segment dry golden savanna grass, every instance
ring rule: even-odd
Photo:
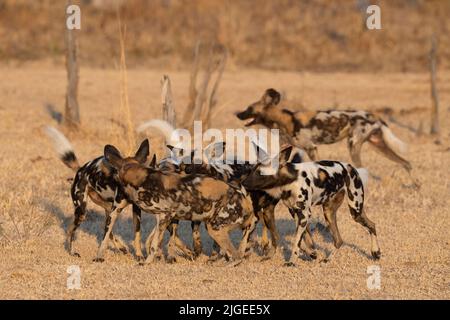
[[[82,28],[79,33],[80,59],[85,65],[107,68],[116,62],[120,54],[118,43],[117,3],[121,4],[119,11],[128,30],[127,45],[127,65],[136,67],[168,65],[182,69],[192,61],[192,48],[197,40],[218,41],[231,51],[228,67],[262,67],[277,70],[354,70],[423,71],[426,67],[426,57],[430,44],[430,36],[435,32],[440,42],[441,64],[449,67],[450,39],[447,34],[450,29],[450,2],[439,0],[379,0],[375,1],[355,0],[330,1],[326,0],[270,0],[258,1],[256,10],[255,1],[243,0],[126,0],[72,0],[80,5],[82,14]],[[43,59],[64,61],[64,30],[61,26],[66,1],[0,0],[0,59],[7,61],[25,61]],[[382,30],[372,32],[365,28],[365,9],[368,4],[377,4],[381,7]]]
[[[298,260],[297,268],[285,268],[282,263],[289,254],[294,230],[294,223],[282,205],[277,208],[277,225],[282,239],[278,253],[273,260],[261,262],[256,254],[236,268],[205,264],[206,256],[194,262],[181,259],[174,265],[159,262],[143,267],[138,266],[131,256],[108,251],[105,263],[92,263],[102,232],[104,218],[103,211],[91,203],[87,219],[79,230],[75,245],[82,258],[70,257],[64,247],[65,231],[73,216],[68,179],[74,174],[58,160],[42,130],[44,125],[55,124],[43,107],[49,102],[62,111],[66,82],[65,69],[44,63],[35,63],[16,68],[1,65],[0,106],[0,271],[0,298],[79,299],[83,298],[132,299],[258,299],[309,299],[342,298],[361,299],[450,298],[450,246],[449,242],[450,146],[450,72],[439,72],[442,130],[439,144],[434,143],[435,139],[425,135],[420,136],[396,124],[391,124],[392,131],[410,145],[409,157],[422,187],[419,192],[404,186],[409,183],[407,175],[397,166],[368,147],[363,147],[363,161],[373,174],[381,177],[380,181],[371,180],[367,201],[367,215],[376,223],[382,251],[382,259],[376,263],[369,258],[370,240],[365,230],[351,219],[345,205],[338,212],[338,222],[344,244],[333,261],[321,267],[317,261]],[[312,109],[332,107],[374,110],[390,106],[395,112],[395,118],[405,126],[428,128],[430,98],[428,73],[320,73],[271,72],[244,69],[225,73],[219,95],[219,102],[228,104],[213,120],[213,126],[220,128],[242,128],[242,123],[232,114],[259,98],[266,88],[274,87],[285,92],[289,99]],[[121,148],[126,146],[125,136],[113,135],[118,129],[111,119],[116,119],[121,101],[121,75],[119,70],[81,68],[79,94],[82,122],[82,133],[68,134],[82,163],[101,154],[105,143],[118,143]],[[128,99],[132,126],[161,115],[159,80],[166,71],[141,69],[127,72]],[[180,115],[188,100],[188,72],[170,72],[175,105]],[[330,146],[320,146],[321,158],[351,160],[343,142]],[[132,247],[131,213],[127,210],[118,221],[115,231]],[[71,290],[66,288],[67,268],[77,264],[81,270],[81,290]],[[367,268],[375,264],[381,268],[381,290],[367,289]],[[333,247],[327,231],[317,230],[313,233],[321,255]],[[144,215],[144,238],[150,231],[154,221],[151,215]],[[190,244],[190,232],[186,223],[182,223],[181,237]],[[150,133],[152,148],[160,148],[161,140],[155,133]],[[211,252],[211,241],[204,231],[205,253]],[[322,221],[321,210],[315,209],[316,218]],[[399,113],[414,109],[419,111],[411,114]]]

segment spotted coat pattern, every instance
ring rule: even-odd
[[[367,218],[364,212],[364,187],[363,182],[358,172],[352,165],[336,161],[323,160],[323,161],[294,164],[288,163],[279,168],[277,173],[273,175],[268,175],[268,168],[261,166],[244,181],[244,185],[248,188],[260,188],[264,190],[274,198],[281,198],[296,222],[296,233],[293,245],[293,252],[290,262],[299,254],[299,243],[303,236],[311,216],[311,207],[316,206],[322,206],[327,219],[339,208],[345,193],[347,196],[348,204],[352,218],[366,228],[372,237],[372,254],[375,258],[379,258],[380,252],[376,238],[375,224]],[[332,232],[337,249],[342,243],[339,234]],[[331,215],[327,218],[327,212]],[[337,226],[331,225],[332,229]]]

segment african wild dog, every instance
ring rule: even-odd
[[[255,216],[263,223],[263,229],[262,233],[261,246],[266,256],[265,259],[273,257],[276,252],[279,236],[275,223],[275,208],[280,199],[272,196],[263,190],[247,190],[251,197]],[[225,151],[225,142],[216,143],[215,148],[219,147],[221,152],[211,156],[206,149],[205,153],[207,160],[207,165],[203,168],[207,170],[209,175],[213,175],[225,181],[239,185],[253,172],[256,164],[246,161],[243,163],[239,163],[236,155],[233,159],[227,159],[224,164],[222,157]],[[301,163],[303,160],[303,151],[296,147],[287,157],[286,161],[293,163]],[[306,237],[306,244],[311,250],[314,246],[311,236],[311,232],[308,226]],[[271,246],[269,247],[268,231],[271,235]]]
[[[246,249],[248,238],[256,223],[256,218],[253,213],[251,200],[243,188],[237,188],[222,181],[208,176],[195,174],[185,175],[178,174],[171,171],[165,171],[147,167],[135,161],[122,157],[119,151],[113,146],[107,144],[104,151],[104,156],[117,171],[117,176],[123,187],[116,194],[114,201],[114,208],[107,223],[107,231],[99,250],[104,250],[107,244],[111,230],[118,215],[126,205],[126,199],[130,199],[133,203],[143,210],[150,213],[155,214],[157,223],[151,235],[151,247],[145,263],[153,262],[161,244],[163,232],[174,219],[181,220],[204,221],[210,235],[227,254],[236,262],[240,261]],[[245,230],[238,252],[229,239],[229,232],[238,226]]]
[[[322,206],[325,217],[328,223],[333,237],[335,249],[324,261],[328,261],[331,257],[342,244],[342,240],[337,229],[336,212],[341,205],[346,194],[347,195],[350,212],[353,219],[367,229],[371,236],[372,245],[371,252],[374,259],[379,259],[381,255],[377,240],[375,224],[364,213],[364,181],[368,176],[366,169],[355,169],[352,165],[340,162],[327,160],[295,164],[284,161],[286,152],[290,152],[288,147],[280,152],[280,166],[275,170],[263,160],[242,184],[248,189],[262,189],[275,198],[281,198],[295,220],[296,224],[296,232],[294,240],[292,254],[288,264],[293,265],[295,260],[299,253],[300,243],[304,236],[304,232],[311,216],[311,207],[316,206]],[[316,251],[305,252],[312,258],[316,258]]]
[[[252,119],[245,126],[260,124],[270,128],[278,127],[289,143],[304,149],[312,161],[318,160],[316,144],[332,144],[347,138],[347,143],[353,164],[357,167],[362,167],[360,152],[362,145],[367,141],[386,157],[402,166],[408,172],[416,187],[418,184],[411,176],[412,165],[400,155],[406,151],[406,145],[395,136],[384,121],[373,114],[365,111],[341,110],[331,110],[306,113],[302,112],[296,113],[276,107],[280,101],[280,95],[275,89],[267,89],[260,100],[252,104],[245,110],[236,114],[239,119],[243,120]]]
[[[69,253],[74,256],[81,256],[74,251],[73,244],[76,230],[85,219],[86,215],[87,196],[96,204],[100,206],[105,210],[106,220],[110,220],[110,213],[113,207],[114,198],[120,185],[116,177],[116,171],[106,160],[104,156],[97,157],[80,167],[73,148],[70,143],[64,135],[56,129],[52,127],[46,127],[46,133],[51,139],[60,158],[65,165],[76,172],[71,188],[71,197],[75,207],[74,216],[74,221],[70,226],[67,233],[67,244]],[[141,211],[137,206],[133,205],[133,220],[135,236],[134,240],[135,252],[138,260],[144,260],[141,248],[141,235],[140,231]],[[134,157],[128,158],[129,162],[145,163],[149,153],[149,147],[144,145],[137,152]],[[116,248],[122,252],[127,253],[127,248],[121,239],[111,232],[109,236]],[[97,260],[101,261],[103,258],[97,255]],[[152,163],[156,162],[154,157]]]
[[[255,165],[247,161],[238,161],[239,156],[235,154],[233,159],[226,159],[222,156],[225,154],[225,141],[213,143],[206,147],[202,157],[201,165],[193,163],[194,157],[194,152],[187,156],[181,148],[175,148],[169,145],[168,147],[171,152],[171,157],[161,161],[163,167],[172,167],[173,170],[181,173],[196,174],[205,174],[240,187],[242,181],[247,175],[251,173]],[[276,206],[280,199],[274,198],[262,190],[251,190],[249,193],[252,200],[254,213],[258,220],[263,222],[263,231],[261,241],[261,246],[266,257],[264,258],[271,258],[276,252],[279,235],[276,228],[274,211]],[[139,128],[156,128],[164,134],[166,141],[174,145],[177,143],[177,134],[174,128],[167,122],[163,120],[155,119],[143,123]],[[194,220],[191,224],[192,228],[194,251],[196,257],[202,252],[202,248],[200,234],[200,222]],[[298,163],[302,162],[303,154],[302,150],[295,148],[289,158],[289,162]],[[309,228],[307,229],[306,244],[312,248],[313,244]],[[185,157],[189,157],[190,162],[187,164],[182,161]],[[271,237],[271,247],[269,244],[268,231],[270,231]]]

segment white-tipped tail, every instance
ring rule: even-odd
[[[148,121],[141,124],[137,129],[138,132],[141,132],[150,128],[154,128],[159,130],[164,136],[166,140],[166,143],[171,145],[173,146],[177,146],[181,140],[180,136],[178,132],[171,124],[164,120],[158,119],[154,119],[149,121]]]
[[[50,126],[46,126],[44,130],[47,135],[51,140],[53,144],[54,150],[57,152],[58,156],[62,158],[64,155],[70,152],[75,152],[72,150],[74,150],[72,146],[68,140],[60,131],[55,128]]]
[[[51,140],[53,144],[54,149],[65,165],[74,170],[77,170],[79,167],[78,161],[75,154],[74,150],[71,144],[68,140],[60,131],[55,128],[50,126],[46,126],[44,130],[46,134]]]
[[[356,169],[358,173],[358,174],[362,181],[364,189],[365,190],[367,191],[368,189],[369,177],[369,173],[367,169],[365,168],[358,168]]]
[[[401,155],[405,155],[407,152],[408,148],[407,144],[402,141],[394,135],[392,131],[387,127],[387,126],[383,125],[381,127],[383,138],[388,147],[396,153],[401,156]]]

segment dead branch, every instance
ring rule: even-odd
[[[196,86],[197,78],[199,67],[199,60],[200,40],[196,44],[194,51],[194,60],[190,76],[189,93],[189,102],[186,109],[183,117],[183,121],[182,121],[184,126],[192,122],[192,111],[195,107],[195,105],[197,94]]]
[[[218,73],[216,77],[216,81],[214,83],[207,103],[205,109],[203,113],[204,117],[202,117],[202,120],[205,124],[206,128],[210,127],[211,121],[211,115],[213,111],[217,105],[217,100],[216,95],[225,67],[228,55],[226,48],[220,45],[222,52],[223,52],[219,58],[218,63],[216,68]]]
[[[200,45],[198,41],[194,53],[194,61],[193,68],[191,72],[189,91],[190,98],[183,120],[183,126],[186,128],[192,128],[194,120],[201,120],[205,130],[210,126],[211,116],[211,112],[217,104],[217,93],[227,60],[227,53],[225,47],[219,44]],[[198,81],[199,73],[201,76]],[[209,87],[210,89],[208,94]]]
[[[77,128],[80,123],[80,119],[78,99],[78,80],[79,78],[78,73],[77,44],[76,35],[75,31],[68,28],[66,28],[66,66],[68,79],[68,83],[66,95],[64,120],[66,125],[73,128]],[[73,1],[69,0],[67,2],[67,6],[71,5]]]
[[[175,129],[176,127],[176,115],[175,110],[173,106],[172,94],[171,85],[170,79],[168,75],[164,75],[162,79],[161,80],[161,85],[162,91],[161,95],[162,101],[162,109],[163,119],[170,123]]]
[[[436,67],[437,45],[436,36],[434,33],[431,40],[431,48],[429,56],[430,66],[430,73],[431,95],[432,100],[431,119],[431,124],[430,133],[433,135],[439,135],[439,104],[437,88],[436,81],[437,77],[436,76]]]

